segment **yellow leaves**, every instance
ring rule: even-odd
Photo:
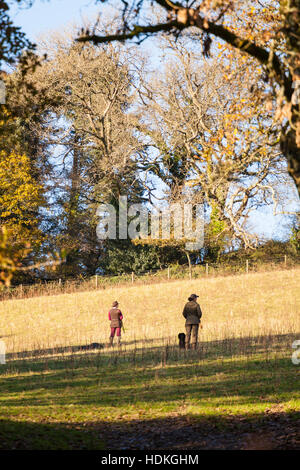
[[[2,218],[6,218],[10,216],[11,215],[11,211],[1,211],[1,216]]]
[[[300,146],[300,123],[299,120],[296,126],[296,144],[299,148]]]
[[[41,197],[42,186],[35,181],[31,174],[31,167],[29,158],[25,154],[21,155],[14,152],[8,153],[1,151],[0,154],[0,220],[4,223],[10,226],[17,225],[21,226],[34,224],[32,217],[29,213],[36,210],[42,202],[42,195]]]
[[[189,187],[193,187],[199,184],[199,178],[197,179],[191,179],[187,181],[186,181],[185,185]]]
[[[15,234],[13,229],[7,229],[4,225],[0,231],[0,289],[4,287],[9,287],[13,276],[15,272],[18,268],[19,260],[27,256],[30,251],[30,244],[27,240],[25,243],[18,243],[17,245],[12,242]]]
[[[1,106],[1,112],[2,116],[6,119],[10,117],[11,119],[11,114],[8,110],[6,106],[2,105]],[[2,125],[6,122],[3,120],[2,120],[0,121],[0,125]]]
[[[42,240],[41,233],[38,227],[38,221],[35,214],[43,201],[42,194],[42,187],[37,183],[32,175],[32,170],[29,157],[24,154],[19,154],[13,151],[9,153],[2,151],[0,153],[0,223],[2,230],[0,233],[0,287],[4,285],[9,287],[13,274],[18,268],[21,261],[31,250],[31,245],[39,246]]]

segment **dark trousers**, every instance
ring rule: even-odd
[[[195,349],[198,341],[198,336],[199,324],[189,324],[185,326],[186,330],[186,334],[185,343],[186,347],[188,348],[191,342],[192,347]]]

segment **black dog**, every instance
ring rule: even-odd
[[[185,333],[180,333],[178,334],[179,342],[179,348],[181,349],[185,349],[185,337],[186,337]]]

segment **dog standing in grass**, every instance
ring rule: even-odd
[[[186,320],[185,325],[186,329],[185,342],[185,348],[188,349],[190,348],[195,349],[197,348],[198,339],[198,335],[200,320],[202,316],[202,312],[200,306],[197,301],[198,295],[192,294],[188,299],[188,301],[185,306],[183,311],[183,315]]]
[[[179,348],[181,349],[185,349],[185,337],[186,337],[185,333],[180,333],[178,334],[179,344]]]

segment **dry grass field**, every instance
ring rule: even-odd
[[[201,341],[210,341],[249,336],[259,336],[300,333],[300,269],[280,271],[186,281],[174,281],[148,285],[117,288],[108,288],[103,290],[6,301],[0,302],[0,335],[5,341],[8,353],[69,346],[70,345],[86,345],[94,342],[107,343],[109,332],[109,323],[107,313],[113,300],[118,300],[124,316],[124,324],[126,332],[123,336],[124,343],[150,341],[166,343],[175,341],[178,333],[184,329],[183,307],[190,293],[196,293],[203,312],[203,329],[201,333]]]
[[[176,441],[185,435],[186,445],[195,448],[247,448],[250,429],[242,430],[241,422],[251,423],[252,437],[263,429],[263,420],[276,415],[277,425],[272,421],[266,448],[294,448],[299,444],[299,413],[300,409],[299,376],[300,367],[292,363],[292,342],[300,337],[300,269],[184,281],[173,281],[141,286],[110,288],[101,290],[0,302],[0,338],[6,343],[7,360],[5,365],[0,365],[0,449],[64,449],[135,448],[183,448]],[[177,345],[177,333],[184,330],[183,307],[190,293],[197,293],[203,313],[203,327],[198,351],[180,351]],[[122,348],[106,348],[109,332],[108,310],[113,300],[118,300],[124,315],[125,331]],[[238,431],[223,432],[221,439],[216,439],[216,429],[226,429],[229,425]],[[98,349],[86,348],[93,342],[105,346]],[[213,421],[210,437],[205,434]],[[291,420],[283,424],[280,419]]]

